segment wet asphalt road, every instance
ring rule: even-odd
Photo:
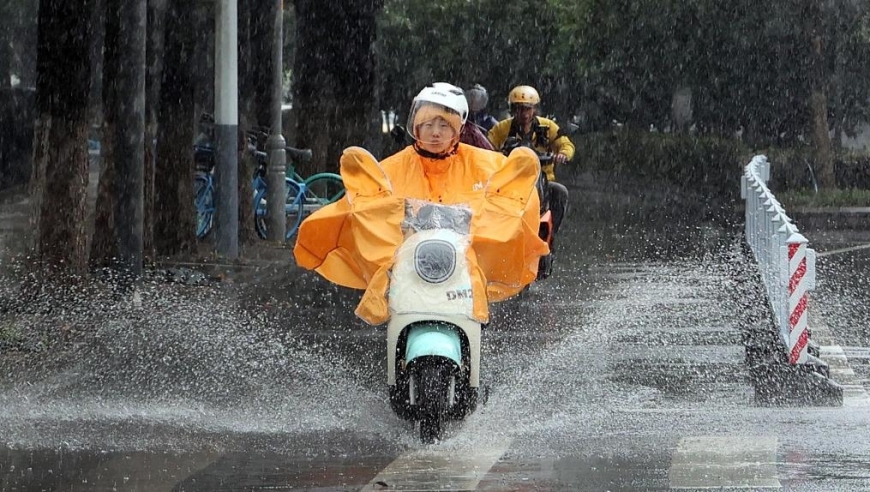
[[[141,306],[88,301],[94,309],[66,313],[74,325],[78,316],[95,326],[79,345],[44,361],[16,355],[0,362],[0,489],[4,491],[469,490],[752,490],[778,488],[797,491],[870,489],[870,408],[864,400],[848,400],[843,408],[759,407],[753,403],[753,389],[747,382],[739,331],[741,286],[733,281],[745,266],[735,247],[732,230],[712,225],[688,226],[631,216],[637,204],[614,206],[605,213],[579,220],[591,193],[575,199],[572,223],[564,230],[556,276],[534,287],[528,297],[499,304],[484,334],[483,373],[491,394],[488,403],[465,421],[451,426],[443,443],[419,445],[413,426],[394,417],[385,398],[384,329],[368,328],[350,316],[356,297],[311,278],[265,272],[259,288],[279,292],[273,300],[250,294],[253,286],[186,287],[147,285]],[[866,347],[866,303],[858,268],[866,260],[844,253],[820,258],[820,276],[825,269],[839,272],[819,284],[817,305],[843,346]],[[830,251],[857,242],[853,237],[827,241]]]

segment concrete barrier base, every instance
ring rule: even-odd
[[[770,325],[766,323],[760,323],[743,332],[743,339],[746,356],[745,360],[748,371],[748,378],[754,389],[756,405],[765,406],[843,406],[843,387],[830,378],[830,370],[828,364],[813,353],[818,351],[815,346],[809,351],[807,363],[793,365],[788,362],[787,357]]]
[[[750,376],[755,392],[755,404],[762,406],[828,406],[832,407],[843,406],[843,387],[832,380],[826,375],[827,365],[819,366],[815,361],[807,364],[792,365],[776,362],[760,363],[750,368]]]

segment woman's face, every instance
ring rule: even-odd
[[[419,147],[426,151],[438,154],[446,153],[452,145],[456,136],[456,132],[445,119],[438,117],[421,124],[417,126],[417,137]]]

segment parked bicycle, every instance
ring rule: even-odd
[[[309,161],[312,155],[310,150],[285,147],[289,163],[285,185],[286,190],[285,213],[287,226],[285,239],[290,239],[297,231],[303,219],[323,206],[344,197],[345,189],[340,175],[332,173],[319,173],[304,179],[295,172],[295,164]],[[212,228],[215,208],[214,201],[214,150],[208,139],[198,138],[194,148],[196,171],[194,178],[194,190],[197,215],[196,235],[199,239],[205,237]],[[255,226],[258,236],[265,239],[267,235],[268,208],[266,199],[267,195],[267,174],[268,154],[257,149],[258,136],[264,136],[263,132],[251,131],[248,135],[247,149],[258,162],[252,181]]]
[[[299,226],[304,218],[325,205],[335,202],[344,196],[345,190],[341,176],[333,173],[318,173],[304,179],[295,171],[295,166],[291,165],[287,170],[289,176],[285,178],[286,199],[285,204],[286,228],[285,239],[290,239],[298,230]],[[254,149],[253,153],[257,161],[257,169],[255,173],[253,186],[254,196],[255,229],[261,238],[267,238],[268,207],[266,199],[267,193],[266,173],[268,158],[267,153]],[[285,147],[288,159],[292,163],[308,162],[312,157],[311,149],[298,149],[291,147]]]

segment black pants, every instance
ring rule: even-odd
[[[553,236],[559,231],[560,225],[567,211],[568,201],[568,191],[566,187],[556,182],[548,182],[548,194],[549,206],[553,220]]]

